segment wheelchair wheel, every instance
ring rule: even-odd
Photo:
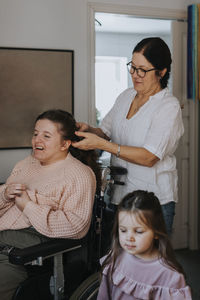
[[[100,282],[100,276],[99,272],[93,274],[84,281],[82,283],[76,290],[72,295],[69,300],[96,300],[97,298]]]

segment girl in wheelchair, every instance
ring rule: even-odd
[[[113,240],[111,249],[107,256],[102,259],[102,279],[97,300],[119,299],[128,300],[136,299],[173,300],[188,300],[192,299],[190,289],[185,282],[183,269],[176,260],[166,230],[160,204],[154,193],[145,191],[138,190],[126,195],[119,205],[113,230]]]
[[[77,136],[73,133],[77,130],[75,121],[72,115],[65,111],[59,110],[49,110],[38,116],[35,123],[34,133],[32,139],[32,146],[33,150],[32,155],[17,163],[6,183],[0,186],[0,246],[9,245],[15,247],[22,248],[38,244],[53,238],[64,238],[79,239],[85,236],[89,230],[92,213],[93,203],[96,190],[96,181],[98,186],[100,182],[100,171],[96,161],[97,157],[94,151],[85,151],[72,148],[71,141],[77,141]],[[6,255],[0,254],[0,296],[1,300],[7,300],[11,299],[15,289],[20,282],[26,279],[27,273],[24,267],[10,264]]]

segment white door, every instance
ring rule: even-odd
[[[185,132],[179,144],[179,146],[176,152],[177,163],[178,173],[178,189],[179,201],[176,206],[176,214],[173,227],[173,231],[172,242],[175,249],[185,248],[189,247],[189,205],[191,200],[189,196],[189,103],[187,99],[186,83],[186,79],[187,46],[187,22],[173,21],[172,24],[172,57],[173,61],[172,66],[172,77],[173,93],[179,100],[182,107],[182,112]]]

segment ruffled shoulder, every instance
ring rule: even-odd
[[[148,300],[152,299],[157,300],[192,300],[190,287],[186,286],[183,288],[178,289],[159,286],[154,286],[135,281],[131,278],[130,278],[123,274],[122,274],[118,269],[113,272],[113,276],[112,277],[114,286],[118,288],[122,291],[122,295],[124,293],[128,295],[133,297],[133,299],[137,299]],[[103,271],[103,275],[107,276],[110,270],[110,265],[106,265]]]

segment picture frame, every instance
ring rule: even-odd
[[[31,147],[31,137],[33,132],[35,119],[41,113],[50,109],[62,109],[74,114],[74,50],[45,49],[25,48],[12,48],[0,47],[0,126],[1,130],[0,137],[0,149],[8,149],[27,148]]]

